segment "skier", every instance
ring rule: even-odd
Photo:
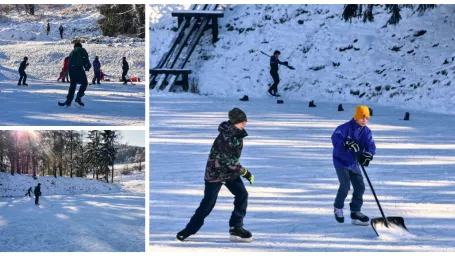
[[[25,196],[29,195],[27,196],[31,197],[32,187],[28,187],[30,188],[28,189],[26,194],[25,195]]]
[[[129,68],[129,65],[127,61],[126,62],[126,57],[123,57],[122,68],[123,72],[122,73],[122,80],[125,82],[122,84],[127,84],[127,81],[126,76],[128,72]]]
[[[39,198],[41,195],[40,187],[41,185],[42,184],[38,183],[38,187],[37,185],[34,190],[35,198],[35,205],[39,205]]]
[[[50,26],[49,21],[46,26],[46,31],[48,36],[50,31]]]
[[[334,208],[335,219],[340,223],[344,223],[343,209],[345,200],[352,184],[354,191],[353,190],[352,200],[350,204],[351,218],[351,223],[357,225],[368,225],[369,218],[360,212],[363,202],[363,195],[365,190],[365,186],[361,172],[358,164],[364,166],[368,166],[376,152],[376,146],[370,129],[366,126],[370,117],[369,107],[365,106],[358,106],[355,111],[354,118],[348,122],[338,126],[331,137],[333,146],[333,161],[337,174],[340,185],[335,199]]]
[[[96,56],[94,61],[93,62],[94,78],[93,76],[92,84],[95,84],[95,80],[97,80],[97,84],[100,84],[101,76],[101,69],[100,71],[101,66],[98,55]]]
[[[279,96],[277,93],[278,89],[278,85],[280,81],[278,71],[278,64],[283,65],[288,65],[288,61],[282,62],[277,58],[280,56],[281,52],[277,50],[276,50],[272,56],[270,58],[270,73],[274,81],[271,87],[269,88],[268,93],[273,96]]]
[[[234,204],[235,206],[229,222],[230,229],[231,241],[238,242],[252,242],[252,234],[243,228],[243,219],[246,213],[248,197],[248,193],[240,177],[246,178],[252,185],[254,181],[254,176],[244,167],[239,162],[243,146],[243,139],[249,134],[244,130],[247,120],[246,114],[238,108],[233,108],[229,113],[229,120],[221,123],[218,129],[219,133],[212,146],[207,163],[204,180],[205,184],[204,196],[198,208],[185,228],[177,234],[177,239],[181,241],[194,234],[202,227],[204,220],[210,213],[215,205],[218,194],[224,184],[235,197]]]
[[[17,85],[19,86],[22,85],[29,85],[26,83],[27,75],[25,72],[26,67],[30,64],[28,62],[27,64],[28,58],[29,57],[25,56],[23,61],[22,61],[18,70],[19,72],[20,78]]]
[[[83,107],[85,105],[81,100],[88,85],[87,77],[85,71],[89,71],[91,67],[88,54],[86,50],[82,46],[81,42],[76,42],[74,45],[74,50],[70,53],[68,65],[69,66],[70,86],[68,92],[67,98],[65,102],[59,102],[58,105],[61,106],[65,106],[69,107],[74,97],[75,92],[77,84],[78,83],[82,84],[81,85],[77,94],[75,101],[79,106]]]
[[[59,29],[61,39],[63,39],[63,33],[64,29],[62,25],[63,24],[60,24]]]

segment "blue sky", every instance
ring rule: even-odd
[[[124,130],[120,132],[122,133],[122,138],[121,142],[132,146],[138,146],[145,147],[145,141],[146,143],[145,136],[145,131],[143,130]]]

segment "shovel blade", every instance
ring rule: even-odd
[[[377,231],[378,227],[383,227],[392,228],[392,225],[394,229],[396,227],[401,228],[407,231],[408,231],[407,227],[405,226],[404,219],[401,217],[386,217],[386,221],[385,219],[381,217],[382,218],[375,218],[371,219],[371,224],[378,237],[379,235]]]

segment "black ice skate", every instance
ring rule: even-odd
[[[177,240],[182,241],[183,241],[188,237],[192,234],[190,234],[185,229],[177,233],[177,237],[176,235]]]
[[[351,223],[355,225],[369,226],[369,217],[363,214],[359,211],[355,212],[351,212]]]
[[[230,235],[230,240],[233,242],[245,242],[249,243],[252,242],[252,234],[247,230],[246,230],[242,227],[230,227],[229,231]]]
[[[336,221],[340,223],[344,223],[344,220],[343,209],[334,208],[334,213]]]

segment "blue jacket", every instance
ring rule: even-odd
[[[337,127],[333,134],[331,138],[334,149],[333,150],[333,162],[336,169],[340,169],[344,168],[353,171],[361,172],[356,160],[352,154],[352,151],[344,149],[343,142],[347,140],[352,140],[356,142],[359,146],[360,150],[357,154],[357,158],[364,152],[369,152],[374,155],[376,152],[376,148],[374,140],[372,136],[371,130],[366,126],[362,127],[356,123],[354,119],[351,119],[350,121],[341,125]]]
[[[101,65],[98,59],[99,58],[95,58],[95,60],[93,62],[93,66],[94,72],[99,72],[100,70]]]

